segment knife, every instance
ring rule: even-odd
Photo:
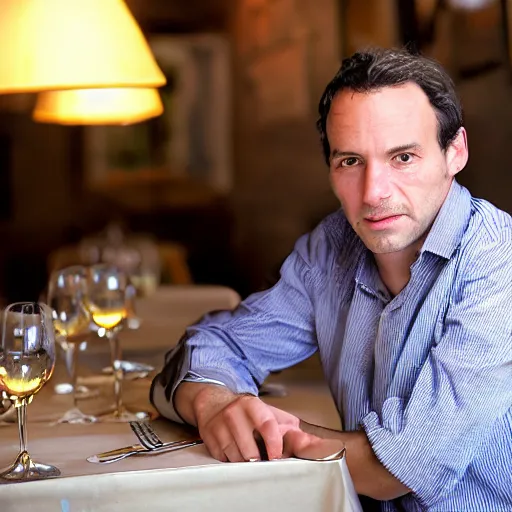
[[[188,439],[188,440],[169,442],[155,449],[149,450],[138,444],[118,449],[113,450],[88,457],[86,461],[93,463],[112,463],[133,455],[146,455],[166,453],[193,446],[204,443],[201,439]]]

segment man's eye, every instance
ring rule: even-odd
[[[395,159],[398,163],[408,163],[412,162],[414,156],[409,153],[404,153],[396,156]]]
[[[340,162],[340,166],[345,167],[350,167],[355,166],[358,162],[358,158],[354,157],[349,157],[344,159]]]

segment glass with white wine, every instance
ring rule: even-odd
[[[114,386],[115,406],[112,418],[101,418],[107,421],[111,419],[115,421],[130,421],[147,417],[147,413],[141,412],[132,413],[123,406],[122,399],[123,364],[118,336],[118,332],[122,327],[123,323],[127,316],[126,304],[126,289],[128,285],[128,279],[125,273],[114,266],[107,264],[101,264],[88,267],[87,293],[85,303],[93,321],[99,328],[98,335],[104,336],[109,340],[111,352],[111,362],[114,379]]]
[[[43,303],[21,302],[12,304],[5,309],[3,319],[2,342],[0,350],[0,386],[14,404],[17,411],[20,442],[20,452],[12,465],[0,473],[0,479],[10,481],[35,480],[59,476],[60,472],[56,467],[32,461],[27,449],[26,422],[27,406],[35,395],[51,377],[55,362],[55,343],[51,309]]]
[[[77,371],[78,355],[80,346],[85,340],[90,330],[90,316],[85,305],[87,285],[87,272],[84,266],[71,266],[52,273],[49,280],[47,301],[52,310],[53,323],[57,335],[57,339],[65,353],[66,364],[71,383],[72,408],[65,413],[59,422],[84,424],[97,421],[96,417],[82,412],[78,406],[79,390],[77,383]],[[86,388],[79,397],[84,398],[98,395]]]

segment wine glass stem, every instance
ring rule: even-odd
[[[111,354],[111,362],[114,379],[115,415],[118,416],[122,413],[122,376],[121,361],[119,341],[115,330],[109,330],[107,333],[110,344]]]
[[[18,425],[20,442],[20,453],[27,452],[27,445],[26,422],[26,418],[27,402],[25,398],[22,398],[16,405],[18,421]]]
[[[66,341],[66,364],[72,387],[71,395],[72,395],[73,408],[77,408],[77,394],[76,390],[77,386],[77,376],[78,348],[76,342]]]

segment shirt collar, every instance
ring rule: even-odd
[[[422,253],[426,251],[435,254],[444,258],[449,259],[460,243],[463,235],[467,227],[471,213],[471,196],[468,190],[460,185],[454,180],[447,196],[420,251]]]

